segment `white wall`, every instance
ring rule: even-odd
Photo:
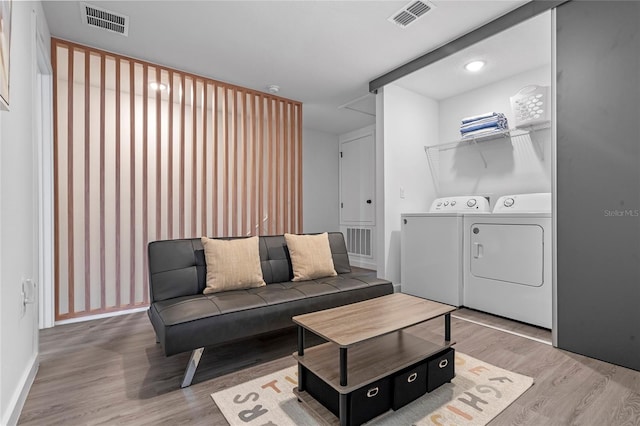
[[[547,192],[551,191],[551,144],[550,129],[537,131],[533,134],[479,143],[477,147],[469,146],[440,152],[438,156],[439,196],[468,195],[490,195],[492,203],[501,195],[518,193]],[[551,69],[549,65],[522,73],[489,85],[440,101],[439,106],[439,138],[441,143],[460,140],[460,120],[465,117],[492,111],[505,113],[512,129],[516,123],[511,110],[509,98],[517,93],[523,87],[534,84],[545,86],[551,86]],[[477,149],[483,153],[487,163],[486,169]]]
[[[376,135],[378,179],[382,178],[383,182],[377,182],[379,190],[376,198],[383,207],[382,211],[378,210],[377,219],[379,236],[378,243],[378,275],[398,284],[401,282],[400,271],[400,236],[401,230],[400,217],[402,213],[426,211],[435,194],[429,171],[427,158],[424,149],[424,145],[431,145],[438,142],[438,105],[436,101],[395,85],[389,85],[377,94],[383,99],[377,103],[378,126]],[[401,187],[404,191],[404,198],[401,198]],[[381,178],[379,170],[383,170]],[[383,158],[379,159],[382,152]]]
[[[27,305],[24,312],[21,300],[21,285],[24,278],[38,279],[38,218],[37,149],[35,145],[34,103],[34,91],[36,84],[35,26],[32,26],[32,20],[36,14],[46,49],[50,47],[50,37],[40,2],[25,2],[13,1],[10,70],[10,112],[0,112],[0,246],[0,424],[12,424],[16,422],[23,403],[38,366],[38,332],[37,305]]]
[[[303,232],[314,232],[339,231],[339,149],[338,136],[334,134],[303,128]]]

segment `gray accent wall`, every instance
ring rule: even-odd
[[[573,1],[557,7],[557,343],[560,348],[635,369],[640,369],[640,2],[586,1]]]

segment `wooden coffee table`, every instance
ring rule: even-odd
[[[298,387],[294,391],[298,397],[316,417],[330,424],[338,423],[336,417],[305,391],[303,368],[307,369],[339,393],[339,424],[347,425],[347,395],[355,390],[375,381],[393,374],[447,348],[456,342],[451,342],[450,315],[455,307],[401,293],[397,293],[361,302],[293,317],[293,321],[298,325],[298,352],[293,354],[298,363]],[[445,318],[445,332],[444,341],[436,342],[427,341],[405,331],[406,328],[441,316]],[[311,348],[305,348],[305,329],[329,341]]]

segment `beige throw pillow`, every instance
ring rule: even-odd
[[[224,291],[260,287],[266,285],[263,278],[259,254],[259,238],[255,237],[228,240],[210,239],[206,237],[201,238],[204,250],[207,269],[205,294],[220,292]]]
[[[287,244],[291,259],[294,277],[292,281],[302,281],[337,275],[334,266],[327,232],[316,235],[305,235],[285,234],[285,239]]]

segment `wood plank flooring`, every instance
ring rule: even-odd
[[[229,344],[205,350],[191,387],[183,389],[178,388],[190,354],[182,354],[166,358],[156,343],[152,328],[145,312],[61,326],[41,331],[40,367],[19,421],[20,425],[123,425],[162,424],[225,425],[226,421],[210,397],[211,393],[295,364],[291,354],[296,350],[296,334],[294,329]],[[460,318],[489,321],[491,325],[550,340],[550,333],[545,330],[465,309],[452,313],[452,336],[459,351],[506,369],[534,377],[535,385],[496,418],[490,425],[640,425],[640,372],[627,369],[554,348],[549,345],[466,321]],[[440,318],[411,330],[426,337],[442,336],[443,324]]]

